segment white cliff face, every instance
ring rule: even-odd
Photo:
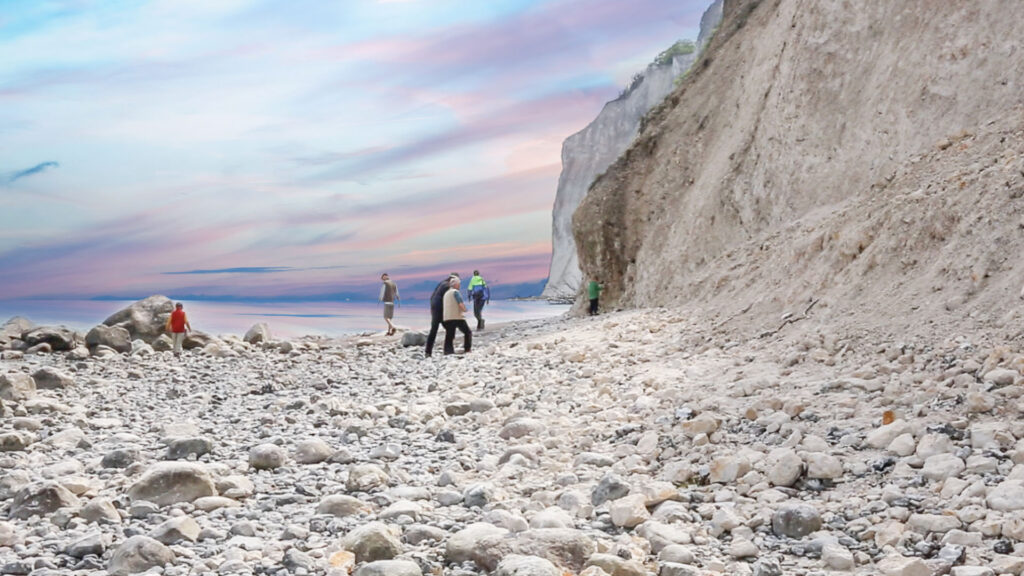
[[[721,19],[721,0],[716,0],[702,17],[700,34],[696,43],[697,50],[690,54],[676,56],[663,64],[653,63],[642,73],[642,79],[623,95],[605,105],[598,117],[581,131],[571,136],[562,145],[562,168],[553,210],[552,259],[548,282],[542,294],[544,298],[561,299],[574,297],[582,284],[582,278],[572,231],[572,216],[594,180],[599,175],[627,149],[637,135],[641,121],[648,111],[662,102],[673,88],[678,77],[686,72],[697,57]]]
[[[1010,29],[1024,20],[1024,3],[888,2],[854,3],[728,0],[720,27],[705,53],[664,102],[649,113],[632,145],[593,183],[572,217],[583,277],[602,281],[601,308],[682,307],[706,316],[715,325],[731,322],[757,335],[777,332],[784,323],[813,314],[817,323],[900,334],[925,329],[934,335],[966,324],[1021,327],[1024,310],[1018,297],[1024,272],[1024,235],[1020,234],[1024,205],[1024,98],[1020,35]]]

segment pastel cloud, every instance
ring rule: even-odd
[[[668,37],[677,36],[684,27],[693,27],[706,6],[701,2],[668,2],[660,0],[562,0],[554,2],[539,3],[510,17],[480,25],[455,26],[419,36],[375,39],[352,45],[343,45],[328,53],[337,57],[365,59],[381,66],[380,76],[389,75],[393,67],[401,68],[418,80],[433,85],[439,77],[445,81],[465,77],[489,78],[537,74],[537,69],[558,70],[565,78],[566,66],[578,66],[581,73],[587,70],[585,66],[604,53],[611,53],[624,46],[634,46],[642,41],[650,47],[650,35],[661,33]]]
[[[47,161],[28,168],[16,171],[6,176],[6,180],[9,185],[23,178],[42,173],[48,170],[59,167],[59,163],[52,161]]]
[[[204,269],[168,272],[162,272],[166,275],[198,275],[221,274],[263,274],[285,272],[293,271],[294,269],[290,267],[274,266],[263,266],[261,267],[241,267],[213,269]]]
[[[313,176],[318,180],[346,179],[422,160],[454,150],[476,146],[483,142],[501,140],[513,136],[545,134],[553,130],[563,133],[587,120],[573,111],[592,110],[607,101],[607,95],[604,91],[580,90],[567,93],[560,93],[544,98],[513,103],[505,107],[474,116],[455,126],[393,148],[347,157],[340,161],[341,166]]]

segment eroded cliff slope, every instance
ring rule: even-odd
[[[1002,0],[978,3],[913,1],[841,3],[789,0],[725,0],[724,20],[703,57],[665,103],[651,112],[632,147],[596,181],[573,218],[583,273],[605,282],[605,306],[687,305],[723,320],[744,316],[750,331],[772,325],[784,313],[800,314],[814,303],[816,318],[881,326],[922,327],[949,319],[988,323],[1019,336],[1021,313],[1020,287],[1024,277],[1024,48],[1018,28],[1024,20],[1024,3]]]
[[[698,56],[721,19],[722,0],[715,0],[702,17],[700,31],[693,52],[673,54],[670,49],[639,75],[633,85],[617,98],[605,105],[598,117],[582,130],[566,139],[562,148],[562,166],[553,211],[552,238],[552,260],[548,280],[542,295],[546,298],[573,298],[581,284],[581,275],[571,225],[572,216],[595,178],[600,174],[625,151],[636,136],[644,116],[671,92],[678,78],[687,71]]]

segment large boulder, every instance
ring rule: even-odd
[[[18,491],[12,502],[9,514],[12,518],[26,519],[35,516],[44,517],[54,512],[60,508],[69,507],[76,507],[80,504],[78,498],[71,492],[58,483],[51,481],[44,481],[27,485]]]
[[[199,525],[191,516],[183,515],[184,516],[173,517],[165,521],[153,529],[150,534],[151,537],[164,544],[174,544],[185,541],[194,542],[198,539],[201,530]]]
[[[822,520],[816,508],[806,504],[791,504],[783,507],[776,511],[772,518],[772,529],[776,536],[799,539],[821,528]]]
[[[422,571],[418,564],[410,560],[381,560],[367,563],[362,566],[356,571],[354,576],[422,576]]]
[[[161,567],[174,562],[175,555],[167,546],[150,537],[140,535],[136,535],[127,539],[114,551],[108,566],[108,573],[112,576],[126,576],[143,572],[155,567]]]
[[[249,452],[249,463],[252,468],[256,470],[273,470],[282,467],[287,461],[287,452],[281,447],[271,443],[264,443],[251,448]]]
[[[301,464],[314,464],[323,462],[329,459],[334,452],[330,445],[319,438],[310,438],[296,443],[294,451],[294,457],[296,461]]]
[[[122,519],[116,508],[109,499],[96,497],[92,499],[79,510],[78,516],[88,522],[103,524],[120,524]]]
[[[85,341],[90,350],[94,350],[98,346],[106,346],[122,353],[130,353],[132,350],[132,339],[128,330],[121,326],[114,326],[100,325],[91,329],[86,335]]]
[[[201,349],[212,343],[220,343],[219,339],[200,331],[190,331],[185,338],[182,345],[185,350]]]
[[[257,344],[269,342],[271,339],[271,333],[269,324],[265,323],[256,323],[244,335],[243,340],[251,344]]]
[[[471,560],[480,552],[482,541],[492,536],[504,536],[510,532],[506,529],[489,523],[478,522],[470,524],[450,537],[446,542],[445,557],[449,563],[458,564]]]
[[[173,302],[165,296],[155,295],[142,300],[138,301],[108,317],[102,324],[109,326],[119,326],[126,329],[130,336],[129,341],[136,339],[141,339],[148,343],[154,341],[164,332],[167,319],[174,308]]]
[[[422,346],[426,344],[427,336],[421,332],[413,331],[407,331],[402,334],[401,344],[403,347]]]
[[[921,558],[911,557],[905,557],[898,553],[893,553],[876,563],[876,567],[879,573],[885,576],[929,576],[934,573]]]
[[[36,390],[36,384],[32,377],[27,374],[16,372],[0,375],[0,400],[19,401],[27,400],[35,394]]]
[[[151,345],[139,339],[132,341],[132,347],[131,354],[134,356],[151,356],[156,352]]]
[[[349,467],[346,483],[346,489],[350,492],[368,492],[386,485],[391,480],[386,472],[376,464],[355,464]]]
[[[612,521],[616,526],[631,528],[635,527],[650,518],[650,514],[646,508],[646,496],[638,493],[626,496],[622,498],[610,502],[609,509]]]
[[[181,502],[191,502],[200,497],[217,495],[214,481],[205,467],[200,464],[185,462],[162,462],[154,465],[137,481],[128,489],[128,495],[134,500],[145,500],[163,506]]]
[[[316,509],[316,514],[327,514],[339,517],[345,517],[372,511],[372,507],[367,503],[354,497],[342,494],[334,494],[324,497],[318,505]]]
[[[533,556],[527,556],[511,554],[501,560],[494,573],[495,576],[562,576],[563,572],[554,566],[549,560]]]
[[[19,316],[15,316],[10,319],[0,327],[0,338],[5,339],[12,339],[16,338],[20,339],[21,335],[35,327],[35,324],[26,318]]]
[[[168,334],[163,334],[150,343],[154,351],[158,352],[169,351],[173,350],[173,341]]]
[[[692,541],[691,532],[687,529],[683,528],[681,524],[660,522],[656,520],[649,520],[638,526],[635,533],[647,540],[650,544],[652,553],[657,554],[663,550],[672,546],[688,544]]]
[[[51,351],[68,351],[74,349],[76,345],[76,335],[74,331],[63,326],[43,326],[30,329],[22,333],[21,338],[30,349],[37,346],[44,344],[48,345]]]
[[[64,389],[74,384],[74,378],[71,376],[52,366],[45,366],[31,374],[37,389]]]
[[[511,554],[540,557],[548,560],[558,567],[579,572],[588,560],[597,550],[595,541],[584,532],[573,529],[532,529],[513,535],[494,535],[481,538],[473,552],[472,559],[477,565],[488,571],[495,571],[502,559]]]
[[[1024,509],[1024,481],[1011,479],[1008,479],[989,489],[986,497],[986,501],[990,509],[1006,512],[1010,512]]]
[[[380,522],[372,522],[356,528],[340,540],[340,547],[355,554],[356,563],[369,562],[381,560],[390,560],[402,553],[402,545],[396,534],[395,530]]]
[[[614,554],[598,553],[592,555],[587,562],[588,571],[591,567],[599,568],[603,573],[618,576],[645,576],[649,574],[642,563],[634,559],[626,559]],[[522,573],[514,573],[508,576],[543,576],[545,572],[524,572]],[[734,538],[733,542],[744,542],[743,538]],[[667,576],[672,573],[663,570],[659,573]],[[500,565],[499,573],[494,576],[500,576]]]
[[[97,532],[92,532],[82,536],[78,537],[68,544],[64,551],[68,555],[72,557],[81,559],[89,555],[102,556],[109,545],[110,540],[110,536]]]
[[[0,521],[0,547],[13,547],[21,544],[24,542],[24,538],[19,532],[15,525],[7,522]]]
[[[167,439],[167,452],[165,456],[165,460],[185,460],[192,456],[199,458],[213,451],[214,445],[211,439],[204,437],[181,437]]]
[[[49,343],[45,342],[41,342],[24,350],[24,355],[31,355],[50,354],[54,352],[53,348]]]
[[[599,506],[605,502],[611,500],[615,500],[626,496],[630,491],[630,486],[619,476],[612,474],[606,474],[598,483],[593,490],[591,494],[591,503],[595,506]]]
[[[141,453],[138,448],[130,447],[118,448],[106,453],[101,460],[101,466],[104,468],[127,468],[141,458]]]
[[[34,435],[30,433],[22,431],[13,431],[0,433],[0,452],[9,452],[24,451],[31,444],[35,441]]]

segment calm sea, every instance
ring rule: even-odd
[[[253,303],[190,302],[186,300],[184,304],[193,328],[211,334],[244,334],[254,323],[267,322],[275,336],[292,337],[307,335],[337,336],[385,329],[381,305],[365,302]],[[132,302],[75,300],[0,301],[0,325],[14,315],[25,316],[39,325],[62,324],[84,332]],[[539,301],[521,301],[501,300],[490,302],[484,309],[484,319],[491,323],[552,317],[565,313],[570,307]],[[398,327],[422,330],[429,328],[430,317],[426,301],[403,304],[396,310],[394,321]]]

